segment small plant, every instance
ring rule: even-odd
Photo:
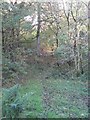
[[[22,113],[27,107],[28,102],[30,99],[31,93],[30,92],[22,96],[19,94],[19,85],[18,84],[8,89],[3,89],[3,93],[2,91],[3,95],[2,104],[2,117],[7,118],[18,118],[20,113]]]

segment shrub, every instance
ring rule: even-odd
[[[17,79],[19,75],[23,75],[21,74],[26,75],[27,74],[26,69],[27,65],[26,67],[26,63],[22,63],[19,61],[15,62],[11,62],[10,59],[3,57],[3,64],[2,68],[3,80],[2,79],[3,84],[4,84],[8,83],[8,79],[10,81],[14,79]]]
[[[23,112],[25,110],[26,110],[28,103],[30,99],[31,93],[30,92],[26,94],[25,93],[22,97],[19,93],[19,91],[20,85],[18,84],[8,89],[4,88],[2,91],[3,96],[2,103],[2,117],[9,118],[19,118],[19,114]]]

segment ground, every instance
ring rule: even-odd
[[[29,56],[29,58],[26,58],[25,61],[27,64],[27,74],[23,76],[24,75],[20,76],[19,80],[14,81],[16,82],[15,84],[20,84],[19,93],[22,97],[26,95],[24,104],[26,104],[24,109],[23,110],[19,115],[20,118],[83,118],[88,117],[88,81],[86,80],[81,79],[81,77],[76,78],[72,79],[69,77],[67,78],[64,73],[64,75],[60,74],[61,71],[65,70],[66,64],[63,64],[63,67],[59,66],[56,67],[56,64],[55,64],[57,60],[54,56],[50,55],[51,56],[38,56],[40,57],[34,56]],[[10,86],[12,84],[13,86],[13,83],[10,82]],[[9,84],[8,82],[7,87]],[[83,79],[83,74],[82,77]],[[28,102],[27,100],[28,98]]]
[[[51,79],[45,80],[35,79],[37,80],[32,79],[34,80],[30,80],[26,85],[21,88],[21,93],[25,94],[26,93],[30,92],[33,93],[30,98],[29,107],[26,112],[27,114],[27,115],[25,114],[26,117],[32,117],[55,118],[59,118],[76,117],[74,118],[86,117],[88,116],[87,99],[88,94],[87,87],[87,82],[86,84],[81,81],[73,81],[57,79],[58,80]]]
[[[79,79],[78,78],[73,80],[69,79],[64,79],[61,77],[56,78],[52,77],[49,77],[51,71],[51,67],[47,67],[49,66],[46,64],[46,60],[44,63],[43,59],[38,59],[40,60],[39,62],[37,58],[38,64],[37,63],[34,67],[34,64],[31,64],[28,69],[29,71],[26,83],[24,81],[24,83],[21,88],[20,93],[23,94],[30,92],[32,93],[31,97],[30,98],[30,102],[28,103],[28,107],[27,109],[22,116],[23,118],[24,114],[27,118],[31,117],[32,118],[36,117],[41,118],[71,118],[84,118],[88,116],[88,85],[87,81],[83,81]],[[48,61],[53,61],[49,59],[47,59],[47,63],[51,63],[50,65],[53,63]],[[32,69],[35,67],[37,69]],[[37,61],[32,61],[35,62]],[[38,72],[37,70],[38,68]],[[44,66],[41,66],[42,65]]]

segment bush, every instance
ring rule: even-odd
[[[20,61],[16,62],[11,62],[10,59],[3,57],[3,67],[2,67],[3,81],[2,79],[3,84],[4,84],[8,83],[8,79],[10,81],[14,79],[17,79],[19,75],[23,75],[21,74],[26,75],[27,74],[26,69],[26,63],[21,63]]]
[[[25,93],[22,97],[19,93],[19,91],[20,85],[18,84],[8,89],[3,89],[2,92],[3,96],[2,101],[2,117],[9,118],[19,118],[19,114],[24,112],[27,108],[27,106],[29,102],[31,95],[31,93],[30,92],[26,94]]]
[[[55,54],[55,56],[59,59],[72,59],[73,57],[73,50],[71,45],[69,46],[68,46],[64,44],[62,45],[56,49]]]

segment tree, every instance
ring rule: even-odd
[[[40,12],[41,8],[40,7],[40,3],[38,1],[37,6],[37,12],[38,20],[37,33],[37,54],[40,55]]]
[[[75,36],[74,34],[74,48],[73,46],[74,50],[73,48],[74,52],[74,56],[75,64],[75,68],[77,75],[77,76],[81,74],[82,73],[83,75],[83,66],[82,62],[83,64],[82,59],[83,61],[82,54],[82,42],[83,44],[82,40],[79,39],[81,39],[80,36],[81,27],[84,25],[84,19],[83,21],[84,18],[78,14],[80,14],[80,9],[82,9],[81,2],[76,2],[78,1],[75,2],[76,6],[75,5],[76,10],[74,11],[72,10],[73,8],[72,9],[73,3],[71,3],[71,14],[75,25],[74,32]],[[83,7],[85,7],[84,5]]]

